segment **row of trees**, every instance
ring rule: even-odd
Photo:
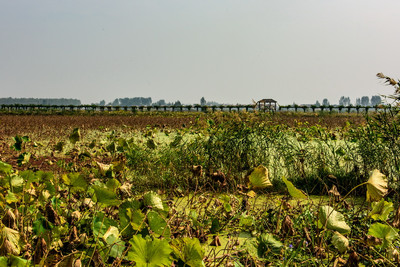
[[[382,99],[379,95],[375,95],[370,98],[367,96],[363,96],[360,98],[356,98],[355,106],[375,106],[381,104],[382,104]],[[348,106],[352,105],[351,101],[349,97],[342,96],[339,100],[339,106]],[[327,98],[323,99],[322,104],[317,100],[315,105],[318,106],[329,106],[330,104],[329,100]]]
[[[13,105],[11,104],[32,105],[81,105],[81,101],[77,99],[56,98],[14,98],[8,97],[10,98],[0,98],[0,104]]]

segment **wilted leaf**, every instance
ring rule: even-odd
[[[253,198],[257,195],[256,192],[255,192],[252,190],[251,190],[245,194],[250,198]]]
[[[380,171],[375,169],[376,170],[373,170],[369,179],[367,182],[367,190],[366,195],[367,201],[379,201],[387,194],[388,190],[388,186],[386,176],[381,173]]]
[[[17,195],[12,192],[8,190],[7,193],[7,194],[5,198],[6,202],[9,204],[18,202],[18,200]]]
[[[375,224],[371,225],[368,231],[368,235],[370,235],[383,240],[382,247],[385,248],[389,246],[392,242],[398,235],[398,230],[388,225],[380,223],[373,223]]]
[[[382,198],[379,202],[373,202],[371,203],[372,209],[368,216],[376,220],[386,221],[388,219],[390,212],[394,210],[393,204],[392,202],[388,202],[386,201]]]
[[[111,169],[112,165],[110,164],[104,164],[96,161],[96,164],[98,167],[101,175],[105,176],[107,171],[109,171]]]
[[[339,212],[335,211],[332,207],[328,206],[321,206],[319,210],[319,219],[320,223],[328,229],[336,231],[343,234],[348,233],[351,231],[350,227],[348,226],[344,220],[344,216]]]
[[[141,267],[147,267],[170,266],[171,264],[170,254],[172,250],[166,240],[160,240],[156,239],[152,240],[148,235],[145,240],[141,235],[137,235],[132,237],[132,238],[129,242],[131,245],[131,247],[127,254],[127,260],[133,260],[136,262],[136,266]]]
[[[21,250],[20,247],[19,242],[20,236],[19,232],[13,229],[7,227],[3,227],[0,233],[0,242],[1,246],[0,249],[0,253],[3,255],[7,255],[7,253],[10,253],[14,255],[19,255]]]
[[[268,174],[268,169],[265,167],[261,165],[257,167],[253,170],[253,171],[249,176],[249,180],[252,187],[256,189],[261,189],[270,186],[272,186],[272,184],[269,179]]]
[[[284,177],[282,177],[283,182],[285,183],[288,189],[290,195],[294,198],[303,199],[307,199],[307,197],[302,191],[298,189],[289,181]]]
[[[340,253],[345,253],[349,246],[349,242],[347,238],[338,232],[336,230],[334,234],[332,237],[332,243]]]
[[[144,203],[146,206],[150,206],[153,208],[159,209],[162,210],[164,209],[161,198],[159,196],[157,193],[151,191],[146,193],[145,193],[143,197],[144,197]]]

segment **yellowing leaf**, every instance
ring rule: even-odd
[[[348,233],[352,230],[351,229],[346,223],[344,220],[344,216],[339,212],[335,211],[332,207],[328,206],[321,206],[319,210],[319,221],[322,225],[328,229],[336,231],[343,234]]]
[[[339,233],[340,232],[335,231],[334,235],[332,237],[332,243],[340,253],[345,253],[349,246],[349,241],[346,237]]]
[[[246,195],[250,198],[254,198],[257,194],[252,190],[249,191],[249,193],[248,191]]]
[[[307,196],[302,191],[298,189],[289,181],[284,177],[282,177],[283,182],[285,183],[288,189],[290,195],[294,198],[303,199],[307,199]]]
[[[375,169],[376,170],[373,170],[369,179],[367,182],[367,190],[366,195],[367,201],[371,202],[374,201],[379,201],[387,194],[388,190],[388,186],[386,176],[382,174],[379,170]]]
[[[257,167],[253,170],[253,171],[249,176],[249,180],[252,187],[252,188],[256,189],[260,189],[265,188],[269,186],[272,186],[272,184],[269,179],[268,174],[268,169],[265,167],[261,165]]]

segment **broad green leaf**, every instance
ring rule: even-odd
[[[387,248],[398,235],[398,230],[388,225],[380,223],[379,224],[378,222],[371,225],[368,231],[368,235],[374,236],[374,237],[382,239],[383,241],[382,245],[378,245],[378,246],[382,246],[382,248]]]
[[[8,190],[7,193],[7,194],[5,198],[6,202],[9,204],[18,202],[18,200],[17,195],[12,192]]]
[[[368,181],[367,182],[367,190],[366,195],[367,201],[371,202],[375,201],[379,201],[387,194],[388,190],[388,185],[387,181],[386,176],[382,174],[379,170],[375,169],[376,170],[373,170]]]
[[[386,220],[388,219],[390,212],[394,210],[393,204],[392,202],[388,202],[386,201],[382,198],[379,202],[373,202],[371,203],[372,209],[372,211],[367,215],[375,220],[387,221]]]
[[[275,239],[273,235],[268,233],[264,233],[257,238],[258,246],[258,253],[259,257],[264,258],[266,253],[270,251],[278,255],[283,247],[283,244],[278,240]]]
[[[118,223],[113,220],[109,218],[105,217],[106,216],[102,213],[98,213],[93,219],[93,235],[96,236],[102,237],[106,232],[109,228],[111,226],[118,227]]]
[[[193,267],[200,267],[204,266],[203,258],[205,253],[198,239],[196,238],[192,238],[185,237],[181,239],[174,239],[172,242],[172,248],[174,253],[176,257],[182,261],[185,265]]]
[[[132,260],[136,262],[136,266],[141,267],[151,267],[166,266],[170,266],[172,262],[170,256],[172,250],[166,240],[160,240],[156,239],[152,240],[148,235],[145,240],[141,235],[137,235],[132,237],[132,238],[129,242],[131,245],[131,247],[127,254],[127,259]]]
[[[110,252],[110,256],[116,258],[121,258],[125,249],[125,244],[119,237],[119,232],[118,228],[114,226],[110,226],[102,238],[109,246],[111,246]]]
[[[8,258],[4,256],[0,256],[0,267],[8,267]]]
[[[155,233],[158,235],[161,235],[165,237],[169,238],[170,234],[170,230],[168,225],[167,224],[167,223],[163,217],[155,211],[150,211],[149,213],[148,211],[147,217],[150,229]]]
[[[70,142],[73,144],[74,144],[80,140],[81,139],[81,135],[80,130],[79,128],[75,128],[69,137]]]
[[[349,241],[346,237],[339,233],[340,232],[335,231],[334,235],[332,237],[332,243],[340,253],[345,253],[349,246]]]
[[[249,180],[252,187],[252,188],[257,189],[261,189],[270,186],[272,186],[272,184],[269,179],[268,174],[268,169],[265,167],[261,165],[257,167],[253,170],[253,171],[249,176]]]
[[[92,188],[94,189],[97,201],[98,202],[104,204],[108,206],[115,206],[119,205],[120,201],[119,201],[116,193],[104,187],[96,185],[93,185]]]
[[[144,199],[144,203],[146,206],[150,206],[157,209],[162,210],[164,209],[161,198],[159,196],[157,193],[151,191],[146,193],[145,192]]]
[[[16,267],[24,267],[31,266],[31,261],[24,259],[20,257],[17,257],[12,255],[11,254],[10,259],[11,266]]]
[[[145,216],[140,210],[141,204],[138,200],[128,200],[124,202],[119,206],[119,216],[121,227],[121,234],[126,237],[132,237],[135,233],[135,231],[141,231],[144,225],[143,220],[144,222]]]
[[[0,161],[0,173],[7,174],[9,174],[11,171],[12,170],[12,166],[4,162]]]
[[[13,229],[7,227],[3,227],[0,232],[0,242],[1,246],[4,246],[6,241],[7,241],[9,246],[10,246],[9,249],[13,255],[19,255],[21,250],[19,242],[20,238],[20,236],[19,232]]]
[[[85,178],[82,174],[78,173],[67,173],[69,174],[64,174],[62,177],[62,179],[66,185],[72,186],[71,191],[73,192],[77,192],[86,191],[88,186],[87,182]]]
[[[154,149],[156,148],[156,144],[153,139],[148,139],[146,143],[146,144],[148,148],[153,150]]]
[[[32,229],[35,234],[35,235],[39,236],[43,235],[47,231],[52,230],[53,226],[50,222],[45,219],[47,218],[41,217],[34,221],[33,223],[33,227]]]
[[[249,227],[253,225],[255,221],[253,216],[242,214],[240,218],[239,225],[239,226],[244,227]]]
[[[114,179],[109,179],[106,184],[106,186],[109,190],[116,191],[121,185],[119,181],[117,179],[113,178]]]
[[[294,198],[301,199],[307,199],[307,197],[302,191],[298,189],[289,181],[283,176],[282,179],[283,181],[286,185],[290,195]]]
[[[343,234],[350,233],[351,229],[346,223],[344,220],[344,216],[339,212],[335,211],[332,207],[328,206],[321,206],[319,210],[319,222],[320,222],[322,226],[326,227],[328,229],[336,231]]]
[[[13,138],[14,142],[15,142],[11,147],[16,151],[21,151],[22,147],[23,140],[21,136],[17,135],[14,137]]]

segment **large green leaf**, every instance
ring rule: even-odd
[[[110,226],[106,232],[104,234],[102,238],[111,248],[109,249],[110,251],[110,256],[116,258],[121,258],[125,249],[125,243],[121,240],[119,236],[120,234],[118,228],[114,226]]]
[[[335,231],[334,235],[332,237],[332,243],[340,253],[345,253],[349,246],[349,241],[346,237],[339,233],[340,232]]]
[[[8,267],[8,258],[5,256],[0,256],[0,267]]]
[[[307,199],[307,196],[302,191],[298,189],[289,181],[284,177],[282,177],[283,182],[286,184],[288,190],[290,195],[294,198],[301,199]]]
[[[270,251],[278,255],[283,247],[283,244],[278,240],[275,239],[273,235],[268,233],[265,233],[263,234],[257,238],[258,246],[258,256],[262,258],[266,257],[266,253],[270,252]]]
[[[70,173],[62,175],[62,178],[65,184],[71,186],[71,191],[74,192],[79,192],[86,191],[88,186],[87,182],[84,176],[80,173]]]
[[[144,203],[146,206],[150,206],[153,208],[159,209],[162,210],[164,209],[163,205],[162,200],[157,193],[151,191],[144,194]]]
[[[367,215],[375,220],[387,221],[386,220],[388,219],[390,212],[394,210],[393,204],[392,202],[388,202],[386,201],[382,198],[379,202],[373,202],[371,203],[372,209],[372,211]]]
[[[174,253],[176,257],[186,265],[193,267],[200,267],[204,266],[203,258],[205,253],[198,239],[193,237],[193,239],[186,237],[180,239],[174,239],[172,242],[172,248]]]
[[[148,211],[147,217],[150,229],[155,233],[158,235],[161,235],[169,238],[170,234],[170,229],[165,220],[160,214],[155,211],[150,211],[149,213]]]
[[[116,192],[113,191],[106,188],[106,187],[98,185],[93,185],[92,188],[94,189],[97,202],[101,203],[108,206],[115,206],[119,205],[120,201],[117,196]]]
[[[12,170],[12,166],[4,162],[0,161],[0,173],[7,174],[9,174],[11,171]]]
[[[127,254],[127,259],[132,260],[136,262],[136,266],[141,267],[151,267],[166,266],[170,266],[172,262],[170,256],[172,250],[166,240],[160,240],[156,239],[152,240],[148,235],[145,240],[141,235],[137,235],[132,237],[132,238],[129,242],[131,245],[131,247]]]
[[[382,174],[379,170],[375,169],[371,173],[369,180],[367,182],[367,190],[366,195],[367,201],[379,201],[387,194],[388,190],[388,185],[387,181],[386,176]]]
[[[27,267],[33,265],[30,263],[32,263],[31,261],[24,259],[20,257],[12,256],[10,256],[10,266],[17,267]]]
[[[113,220],[109,218],[105,217],[106,216],[102,213],[98,213],[93,219],[93,235],[96,236],[102,237],[110,227],[111,226],[118,227],[118,223]]]
[[[346,223],[344,220],[344,216],[339,212],[335,211],[332,207],[328,206],[321,206],[319,210],[319,222],[320,222],[322,226],[326,227],[328,229],[336,231],[343,234],[350,233],[351,229]]]
[[[383,240],[382,245],[378,245],[378,246],[382,246],[382,248],[387,248],[398,235],[398,230],[388,225],[380,223],[377,222],[370,226],[369,230],[368,231],[368,235],[370,235]]]
[[[118,213],[122,230],[121,233],[123,236],[131,238],[135,233],[135,231],[141,231],[144,225],[143,220],[144,222],[145,216],[140,209],[141,205],[140,201],[134,200],[128,200],[124,202],[119,206],[119,213]]]
[[[259,189],[266,188],[264,187],[272,186],[272,184],[269,179],[268,174],[268,169],[265,167],[261,165],[257,167],[253,170],[253,171],[249,176],[250,186],[251,184],[252,188]]]

